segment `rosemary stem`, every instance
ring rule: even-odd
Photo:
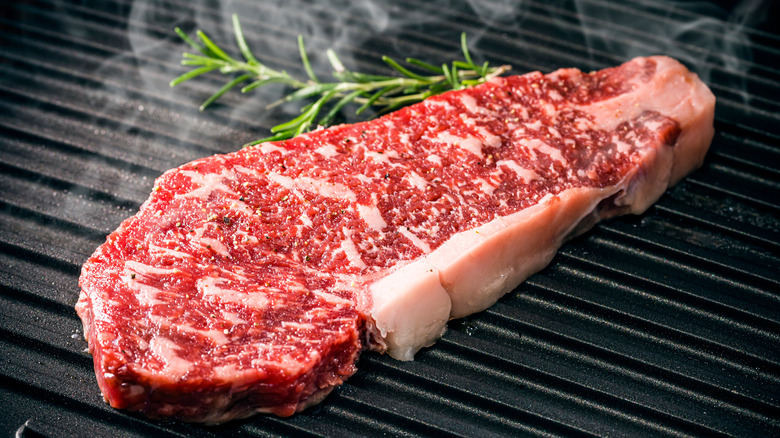
[[[174,29],[181,39],[199,53],[183,53],[182,64],[193,68],[171,81],[171,87],[206,73],[217,70],[224,75],[236,75],[201,105],[201,111],[236,86],[244,93],[269,84],[280,83],[294,90],[281,99],[266,106],[270,108],[285,102],[307,100],[311,102],[302,108],[298,116],[271,129],[273,136],[247,143],[251,145],[265,141],[286,139],[306,132],[316,126],[315,120],[324,125],[331,123],[345,105],[358,103],[357,116],[370,107],[376,107],[383,113],[446,91],[459,89],[479,84],[510,71],[510,66],[490,67],[487,62],[480,65],[475,64],[469,52],[465,34],[461,35],[460,41],[464,59],[438,66],[413,58],[406,58],[406,63],[427,73],[419,73],[408,69],[389,57],[383,56],[382,60],[398,75],[391,76],[360,73],[348,70],[332,49],[325,52],[333,70],[333,75],[337,82],[321,82],[315,74],[306,51],[302,36],[298,38],[299,53],[307,78],[301,81],[284,71],[272,69],[258,60],[249,48],[237,16],[232,16],[235,40],[240,53],[239,58],[234,58],[216,44],[201,30],[195,32],[197,39],[191,38],[179,28]],[[319,119],[321,111],[326,115]]]

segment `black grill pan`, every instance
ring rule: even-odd
[[[121,436],[518,436],[780,436],[780,103],[780,36],[777,31],[778,5],[769,1],[716,2],[490,1],[381,2],[118,0],[33,0],[4,2],[0,9],[0,434],[22,437]],[[167,83],[185,70],[178,62],[185,47],[172,31],[176,25],[189,32],[201,27],[224,47],[233,47],[229,16],[238,12],[251,47],[265,62],[300,76],[304,74],[297,60],[296,35],[304,34],[316,72],[323,78],[330,73],[323,51],[332,46],[355,71],[386,72],[381,54],[446,62],[460,55],[459,36],[464,30],[478,59],[512,65],[515,73],[572,66],[587,70],[618,64],[634,56],[665,54],[678,58],[705,79],[718,97],[715,139],[704,166],[668,192],[643,216],[612,219],[564,246],[551,264],[484,312],[452,323],[441,341],[408,364],[369,352],[361,356],[358,373],[319,405],[289,419],[260,416],[215,427],[155,421],[110,408],[101,399],[75,310],[80,265],[123,219],[135,213],[161,172],[199,157],[235,150],[295,113],[293,106],[266,112],[263,106],[281,96],[282,89],[265,88],[245,97],[233,92],[202,114],[196,106],[222,84],[217,74],[171,89]],[[345,111],[342,122],[358,120]]]

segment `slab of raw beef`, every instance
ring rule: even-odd
[[[610,215],[643,212],[663,191],[701,163],[713,135],[714,96],[700,80],[671,58],[638,58],[618,67],[586,74],[573,69],[496,79],[472,89],[446,93],[373,121],[321,130],[285,142],[271,143],[194,161],[163,174],[137,215],[125,220],[84,265],[77,311],[83,321],[100,388],[109,404],[153,416],[213,423],[264,412],[287,416],[317,402],[355,372],[355,363],[362,349],[382,350],[404,361],[441,336],[448,320],[485,309],[535,271],[544,267],[564,240]]]

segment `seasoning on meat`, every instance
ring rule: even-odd
[[[278,143],[270,143],[195,161],[164,173],[138,214],[126,220],[83,266],[78,312],[83,321],[100,388],[110,405],[159,417],[214,423],[263,412],[286,416],[318,402],[353,373],[361,349],[384,351],[405,361],[443,335],[447,320],[485,309],[547,263],[564,240],[584,231],[604,217],[645,211],[670,185],[701,164],[713,134],[714,96],[699,79],[671,58],[653,57],[633,60],[621,66],[586,74],[574,69],[494,79],[471,89],[445,93],[370,122],[338,126]]]

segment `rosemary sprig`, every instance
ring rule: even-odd
[[[202,103],[200,107],[201,112],[228,91],[242,84],[241,92],[246,93],[259,87],[275,83],[283,84],[295,90],[278,101],[271,103],[268,108],[287,102],[301,100],[314,100],[302,108],[300,116],[271,128],[271,136],[251,142],[247,146],[267,141],[288,139],[308,131],[314,127],[329,125],[344,106],[351,103],[359,104],[355,114],[360,114],[370,107],[377,107],[382,114],[446,91],[476,85],[507,72],[510,66],[490,67],[488,62],[478,65],[474,63],[468,49],[465,32],[461,36],[461,44],[464,60],[436,66],[414,58],[406,58],[406,63],[425,71],[429,74],[416,73],[384,55],[381,59],[400,76],[366,74],[347,70],[333,50],[327,50],[327,57],[333,69],[332,75],[338,82],[322,82],[315,75],[307,54],[302,36],[297,37],[300,57],[307,76],[307,80],[300,80],[291,76],[286,72],[272,69],[261,62],[253,55],[246,42],[237,15],[232,17],[236,42],[244,60],[234,59],[218,46],[202,31],[196,31],[198,43],[177,27],[175,32],[199,54],[183,53],[182,65],[193,66],[191,70],[171,81],[172,87],[198,76],[216,70],[224,74],[237,75]]]

